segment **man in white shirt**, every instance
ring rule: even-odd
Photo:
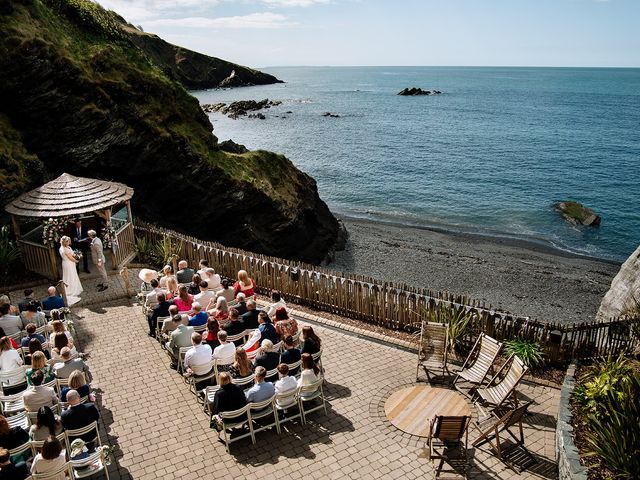
[[[216,292],[221,288],[221,278],[219,274],[216,274],[214,268],[207,268],[204,273],[205,275],[204,279],[206,279],[209,285],[209,289]]]
[[[287,392],[291,392],[297,388],[297,381],[295,377],[289,376],[289,369],[287,364],[282,363],[278,365],[277,369],[279,373],[279,379],[275,383],[275,394],[281,394]]]
[[[206,271],[209,265],[207,260],[205,259],[200,259],[198,266],[198,270],[197,272],[203,279],[205,275],[206,277]]]
[[[152,279],[150,283],[152,290],[146,294],[146,300],[145,305],[148,307],[152,307],[158,303],[157,298],[158,293],[164,293],[164,291],[159,287],[159,283],[157,279]]]
[[[52,387],[42,386],[44,375],[42,370],[36,370],[31,377],[32,385],[25,390],[23,394],[23,398],[25,409],[29,412],[37,412],[39,408],[45,406],[54,407],[59,401],[55,391]]]
[[[286,302],[282,299],[279,291],[273,289],[271,296],[273,303],[269,305],[267,313],[270,318],[274,317],[277,309],[283,307],[281,308],[286,308]]]
[[[207,344],[202,342],[202,334],[195,332],[191,336],[192,346],[193,347],[186,352],[184,360],[184,366],[187,372],[191,372],[195,375],[204,375],[210,372],[211,368],[212,352],[211,347]]]
[[[214,305],[216,297],[215,292],[208,289],[208,281],[201,281],[199,287],[200,289],[200,293],[195,295],[193,300],[201,305],[204,310],[209,306],[212,300]]]
[[[220,330],[217,335],[218,340],[220,341],[220,345],[215,348],[213,352],[214,358],[219,358],[224,359],[234,357],[236,348],[233,342],[227,342],[227,332],[223,330]]]

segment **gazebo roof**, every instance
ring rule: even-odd
[[[88,178],[77,177],[64,173],[57,178],[41,186],[22,195],[6,205],[5,210],[9,213],[16,216],[41,218],[69,216],[92,212],[105,209],[128,200],[132,197],[134,190],[124,184]]]

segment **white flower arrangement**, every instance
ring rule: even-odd
[[[112,248],[115,241],[116,235],[115,229],[113,227],[110,221],[102,228],[102,237],[103,243],[106,248]]]
[[[54,247],[59,241],[62,236],[64,236],[64,231],[69,218],[65,217],[61,217],[53,218],[51,217],[43,222],[43,231],[42,236],[43,240],[43,244],[50,247]]]

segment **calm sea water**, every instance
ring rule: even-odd
[[[202,103],[230,102],[241,99],[280,99],[283,104],[265,111],[267,120],[243,118],[235,121],[219,114],[210,114],[215,134],[222,140],[230,138],[252,149],[265,149],[283,153],[317,180],[320,194],[335,213],[379,220],[520,237],[553,244],[559,248],[615,260],[624,260],[640,243],[640,69],[371,67],[337,68],[291,67],[264,69],[288,83],[242,89],[193,92]],[[603,216],[602,224],[598,229],[571,227],[551,209],[552,202],[564,199],[578,200]],[[441,96],[397,97],[398,90],[413,86],[444,91]],[[323,118],[324,111],[338,114],[340,118]]]

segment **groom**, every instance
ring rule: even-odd
[[[103,245],[100,239],[98,238],[95,230],[89,230],[87,233],[90,240],[90,249],[93,263],[95,264],[103,278],[103,282],[98,284],[97,288],[100,293],[108,288],[107,284],[108,280],[107,273],[105,267],[105,257],[103,251]]]

